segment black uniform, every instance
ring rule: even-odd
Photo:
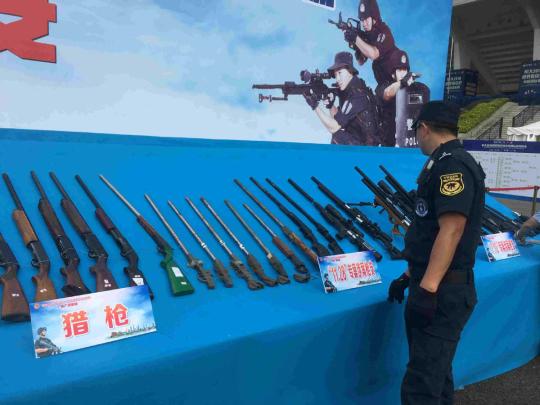
[[[469,318],[477,301],[474,283],[473,267],[480,233],[485,191],[484,181],[485,175],[481,167],[456,139],[445,143],[435,150],[419,175],[414,220],[405,237],[405,249],[404,254],[408,262],[411,275],[408,298],[405,313],[406,328],[409,347],[409,361],[402,386],[401,394],[402,404],[451,404],[454,390],[452,372],[452,362],[463,327]],[[446,212],[456,212],[467,216],[465,229],[450,266],[437,291],[437,308],[433,320],[428,324],[419,324],[418,319],[412,315],[409,306],[417,300],[420,293],[419,284],[426,270],[435,238],[439,230],[438,217]]]
[[[377,135],[378,123],[374,94],[366,85],[364,81],[355,75],[345,90],[338,93],[339,101],[338,111],[334,118],[342,128],[332,134],[332,144],[360,145],[379,145],[379,140]]]
[[[395,82],[392,80],[387,80],[377,85],[375,93],[378,106],[380,123],[381,125],[381,146],[395,146],[396,142],[395,138],[396,130],[396,124],[395,120],[396,116],[396,101],[395,97],[389,100],[384,100],[384,92],[387,87]]]
[[[394,39],[389,27],[384,22],[380,21],[373,25],[371,31],[365,33],[368,44],[377,48],[379,52],[379,57],[372,62],[372,67],[375,79],[377,83],[381,83],[385,81],[392,80],[391,71],[386,64],[388,63],[387,56],[396,48]]]

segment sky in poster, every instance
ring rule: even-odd
[[[315,7],[298,0],[210,0],[188,1],[166,0],[89,0],[82,2],[58,0],[58,24],[50,24],[50,35],[42,41],[57,45],[57,65],[22,60],[6,52],[0,54],[1,83],[0,106],[0,127],[168,136],[329,143],[330,136],[301,98],[293,96],[288,103],[259,104],[256,91],[251,89],[252,83],[278,83],[288,80],[298,81],[301,69],[324,69],[331,65],[335,53],[347,49],[342,33],[326,22],[329,18],[336,19],[340,10],[344,16],[357,17],[358,0],[338,0],[335,12]],[[391,27],[398,46],[409,53],[413,70],[422,73],[422,81],[432,89],[432,99],[441,99],[443,89],[451,10],[451,0],[379,0],[383,20]],[[376,87],[369,63],[359,69],[369,86]]]

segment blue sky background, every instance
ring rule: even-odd
[[[174,0],[88,0],[84,2],[58,1],[58,24],[50,24],[50,36],[42,41],[57,44],[57,65],[22,60],[6,52],[0,54],[0,81],[3,90],[0,96],[0,126],[4,127],[189,137],[290,141],[327,143],[331,137],[299,96],[286,103],[259,104],[256,91],[251,90],[252,83],[278,83],[288,80],[299,81],[299,71],[303,69],[327,68],[333,61],[334,53],[348,49],[341,32],[326,22],[328,18],[337,19],[339,10],[346,16],[357,17],[358,0],[338,0],[336,11],[330,11],[295,0],[203,0],[192,2]],[[422,73],[422,81],[432,89],[432,99],[441,99],[443,89],[452,0],[378,0],[383,18],[392,29],[397,45],[408,52],[413,70]],[[371,66],[367,63],[358,70],[370,86],[375,87]]]

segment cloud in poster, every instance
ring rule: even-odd
[[[3,90],[0,96],[0,126],[5,127],[210,138],[268,140],[328,143],[330,136],[300,97],[292,97],[288,103],[259,104],[251,83],[276,83],[297,79],[301,69],[327,68],[332,62],[334,53],[346,49],[341,33],[326,22],[328,18],[336,18],[337,14],[296,1],[209,0],[194,2],[162,0],[103,1],[70,2],[58,0],[58,24],[51,24],[49,40],[57,45],[58,63],[54,65],[23,61],[7,53],[0,54],[3,70],[0,80]],[[401,23],[393,26],[395,38],[426,40],[442,29],[438,23],[450,20],[431,5],[420,6],[411,0],[405,0],[401,6],[410,8],[406,14],[412,20],[421,17],[426,22],[411,35]],[[422,49],[408,50],[414,65],[414,55],[429,52],[440,66],[430,64],[422,79],[434,88],[442,87],[444,58],[432,53],[435,46],[431,44]],[[381,1],[381,8],[390,21],[403,21],[403,13],[388,1]],[[340,1],[337,8],[347,15],[356,16],[357,1]],[[369,85],[374,86],[370,65],[360,68]],[[441,44],[442,52],[446,53],[446,44]],[[446,4],[447,0],[428,2]]]

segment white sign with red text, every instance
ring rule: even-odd
[[[482,242],[488,258],[490,262],[516,257],[520,255],[517,245],[511,232],[502,232],[499,233],[481,236]]]
[[[356,252],[352,253],[321,257],[318,258],[323,285],[326,294],[354,288],[363,287],[369,285],[381,283],[381,277],[377,270],[377,264],[372,252]]]
[[[35,354],[37,358],[47,357],[79,349],[110,342],[156,331],[155,323],[147,286],[144,285],[64,298],[30,304],[30,310]]]

